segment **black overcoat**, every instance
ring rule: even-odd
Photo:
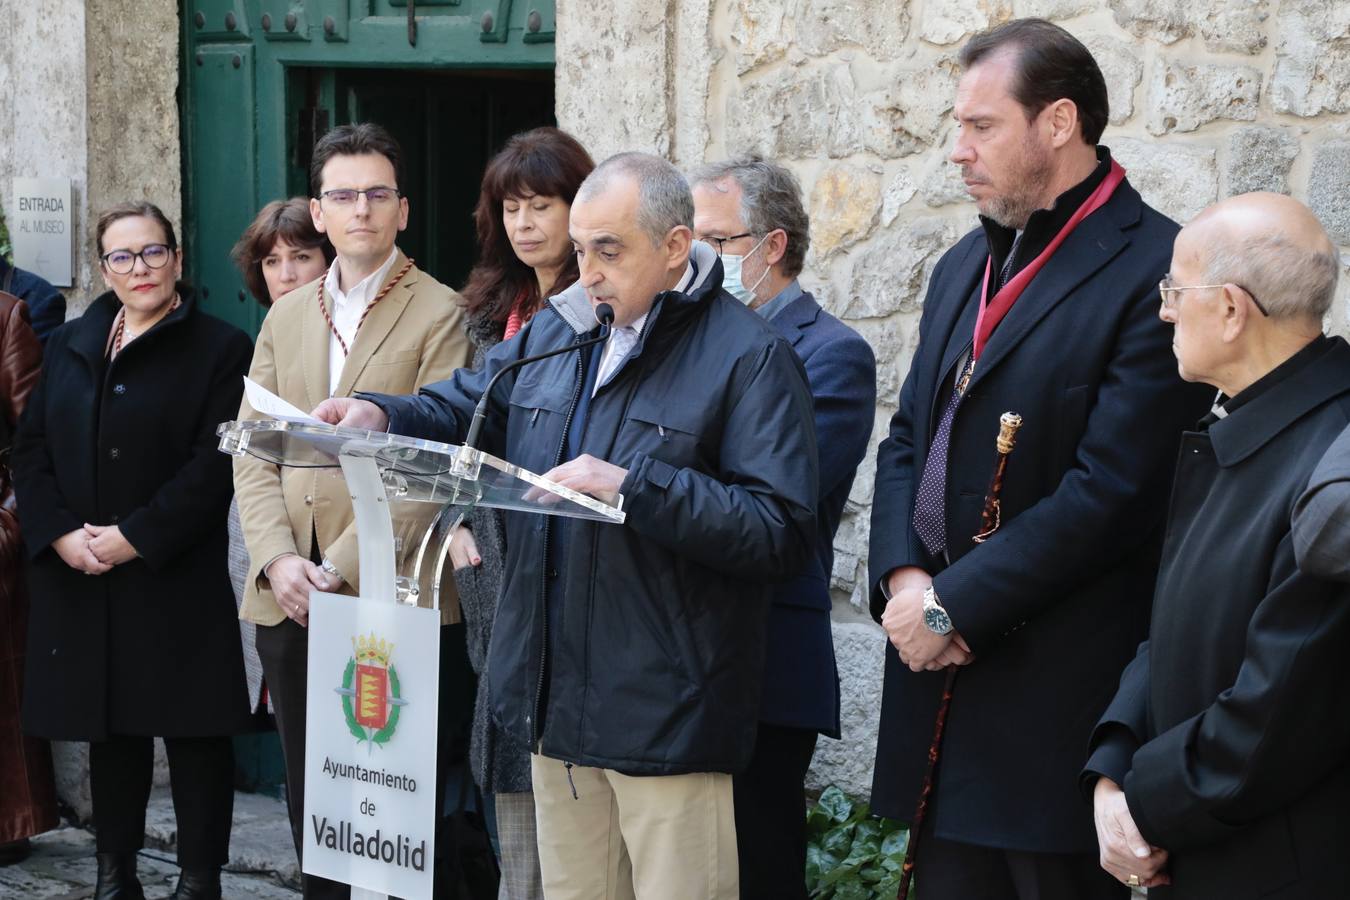
[[[1201,416],[1213,391],[1181,382],[1171,350],[1171,328],[1158,320],[1158,280],[1167,272],[1177,225],[1147,206],[1126,180],[1103,207],[1081,222],[1027,288],[988,342],[952,430],[945,497],[950,564],[926,553],[913,529],[914,496],[952,374],[973,334],[988,245],[980,230],[965,236],[936,266],[924,304],[917,348],[888,436],[879,447],[869,560],[874,616],[885,609],[878,582],[894,567],[915,565],[935,574],[934,588],[977,657],[960,675],[947,727],[931,820],[939,837],[973,844],[1041,852],[1096,852],[1090,809],[1076,789],[1088,737],[1146,629],[1172,460],[1182,430]],[[911,672],[888,644],[872,809],[908,821],[916,806],[944,675]],[[1009,465],[1002,498],[1002,527],[989,542],[973,545],[993,465],[1000,415],[1007,411],[1021,413],[1025,422]]]
[[[1149,843],[1169,850],[1173,887],[1152,889],[1149,897],[1203,900],[1262,898],[1313,900],[1345,896],[1350,887],[1350,607],[1350,586],[1299,572],[1291,535],[1291,511],[1323,453],[1350,421],[1350,345],[1339,338],[1323,341],[1310,362],[1203,431],[1185,433],[1180,451],[1149,637],[1121,679],[1119,691],[1095,732],[1089,769],[1123,783],[1132,817]]]
[[[107,363],[104,349],[120,302],[109,292],[94,302],[82,317],[63,326],[48,341],[42,376],[21,421],[11,457],[22,529],[29,554],[32,600],[24,699],[24,722],[27,732],[52,739],[97,740],[110,735],[206,736],[235,733],[246,726],[249,711],[235,607],[227,573],[226,517],[232,491],[231,459],[217,450],[216,426],[237,412],[252,345],[245,333],[199,310],[191,298]],[[117,524],[141,556],[96,577],[69,568],[51,547],[53,540],[85,524]]]

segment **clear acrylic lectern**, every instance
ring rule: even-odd
[[[345,478],[357,526],[360,600],[440,608],[440,589],[454,531],[467,511],[478,506],[622,524],[625,516],[621,508],[554,483],[477,449],[319,423],[272,419],[226,422],[217,428],[221,450],[235,456],[249,455],[278,466],[329,469]],[[388,896],[389,885],[378,875],[363,886],[352,885],[352,900],[374,900]],[[429,880],[420,888],[399,893],[403,896],[430,896]],[[313,735],[316,703],[310,702],[307,730]],[[319,610],[329,595],[311,594]],[[311,796],[307,761],[306,808]],[[313,670],[316,658],[312,645],[310,663]],[[311,683],[325,675],[311,672]],[[434,513],[419,504],[435,505]],[[349,884],[362,879],[348,875]],[[314,872],[332,878],[333,872]]]

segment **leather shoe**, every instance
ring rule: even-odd
[[[179,880],[171,900],[222,900],[221,876],[220,869],[208,870],[189,870],[185,869],[180,872]]]
[[[107,853],[101,852],[96,854],[97,860],[97,882],[93,900],[144,900],[143,890],[136,874],[136,853]]]

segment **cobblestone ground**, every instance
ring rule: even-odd
[[[259,795],[236,794],[229,864],[222,879],[224,897],[263,900],[299,900],[298,873],[283,802]],[[21,864],[0,868],[0,900],[85,900],[92,896],[96,878],[95,847],[93,834],[81,828],[65,827],[34,838],[34,853]],[[178,872],[174,849],[176,834],[172,804],[166,788],[154,792],[147,815],[146,848],[139,855],[138,872],[148,900],[165,900],[172,895]]]

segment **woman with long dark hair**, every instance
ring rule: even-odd
[[[481,365],[486,352],[500,341],[512,339],[550,297],[576,282],[579,274],[568,231],[569,208],[581,183],[595,166],[590,156],[573,137],[555,128],[543,127],[513,136],[486,167],[474,216],[481,255],[461,292],[467,308],[466,329],[475,346],[474,367]],[[500,511],[477,508],[455,536],[451,552],[472,663],[480,678],[471,739],[471,764],[478,787],[495,800],[502,869],[500,899],[537,900],[542,899],[528,746],[496,726],[492,718],[484,667],[504,571],[505,531]]]

